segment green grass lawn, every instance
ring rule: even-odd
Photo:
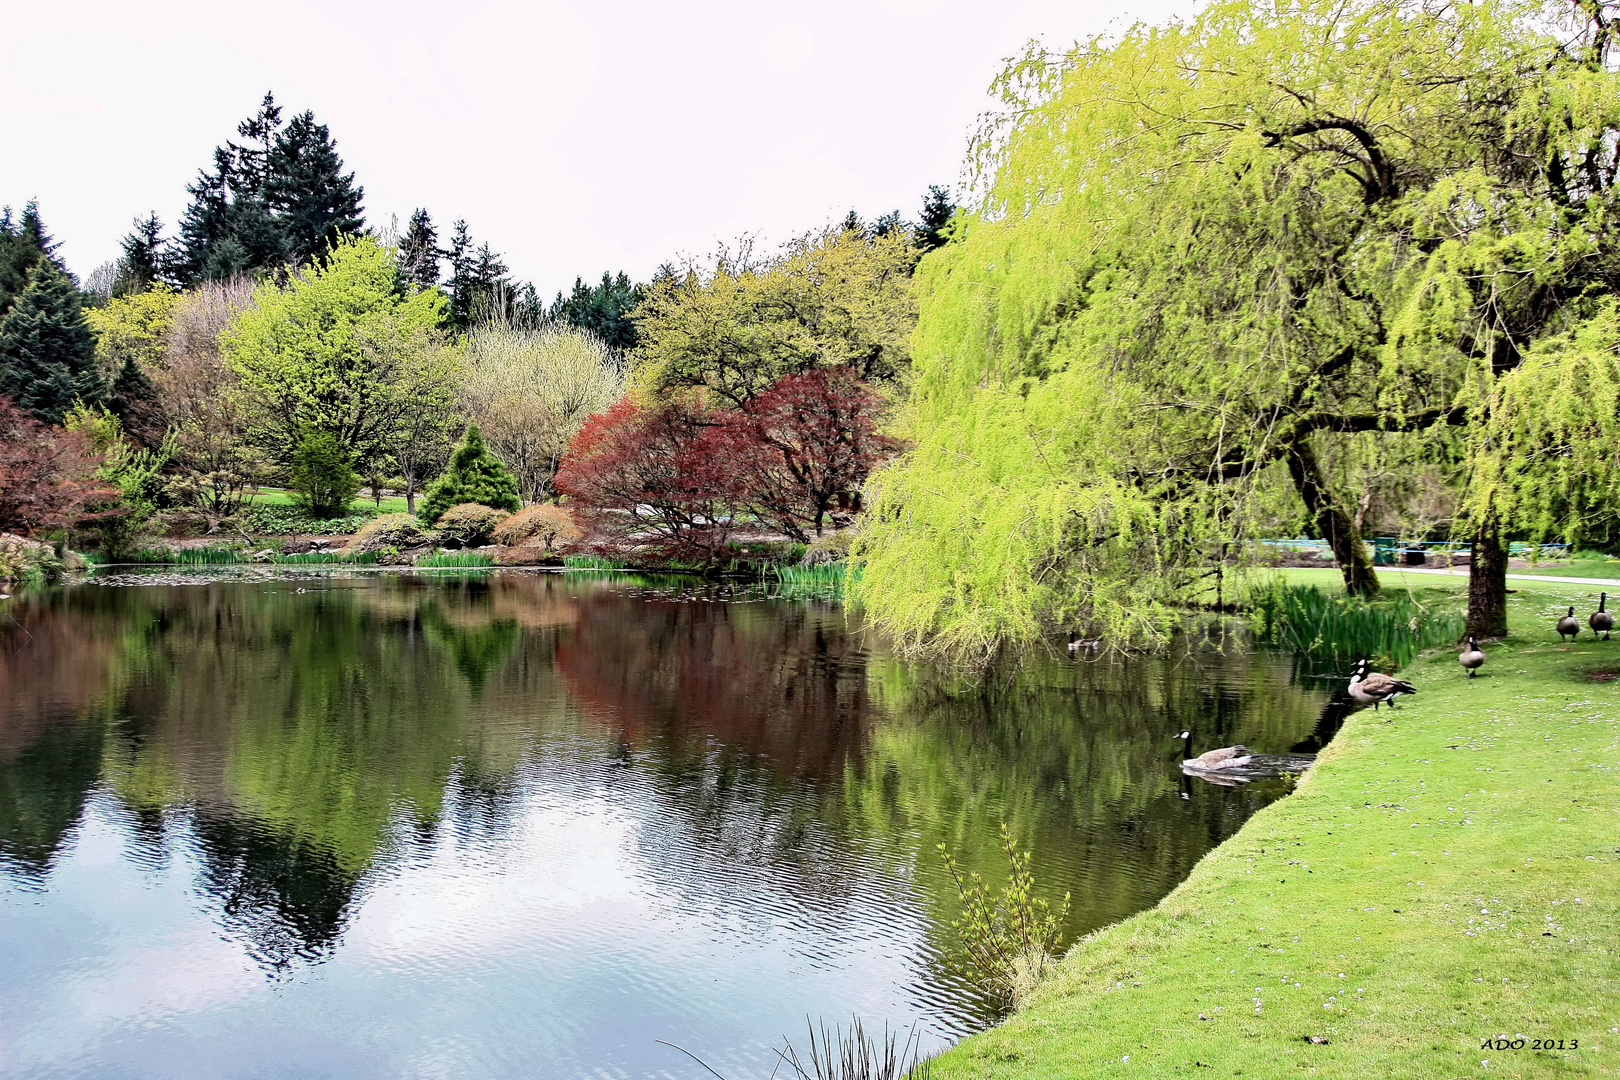
[[[1543,576],[1564,576],[1620,580],[1620,559],[1598,555],[1541,564],[1530,568],[1510,570],[1510,573]]]
[[[1479,679],[1467,680],[1448,649],[1421,657],[1403,673],[1421,689],[1395,713],[1363,711],[1351,719],[1295,793],[1260,812],[1155,908],[1095,934],[1078,945],[1028,1006],[1004,1025],[968,1039],[935,1062],[934,1078],[1231,1077],[1600,1077],[1620,1073],[1620,682],[1590,679],[1588,672],[1620,672],[1620,639],[1560,644],[1550,626],[1566,604],[1586,612],[1593,588],[1547,583],[1510,596],[1512,636],[1490,652]],[[1385,572],[1386,588],[1406,583],[1439,599],[1464,582]],[[1289,579],[1331,585],[1334,571],[1288,571]],[[1522,1038],[1522,1049],[1481,1049],[1484,1038]],[[1564,1049],[1532,1050],[1533,1039],[1563,1040]]]
[[[283,489],[271,488],[262,488],[252,498],[253,504],[289,506],[294,505],[295,501],[291,493]],[[399,496],[384,496],[381,501],[380,513],[407,513],[406,500]],[[357,498],[352,505],[371,507],[376,504],[369,498]]]

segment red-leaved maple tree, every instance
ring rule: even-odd
[[[675,400],[646,408],[626,397],[604,412],[590,417],[570,444],[555,480],[556,490],[572,497],[584,523],[597,538],[649,547],[666,554],[685,557],[713,555],[726,544],[732,530],[731,508],[740,493],[733,474],[706,447],[706,436],[722,422],[714,412],[689,402]]]
[[[791,538],[807,543],[829,525],[842,528],[860,509],[860,489],[872,469],[899,450],[898,442],[880,433],[876,422],[884,399],[847,369],[820,369],[782,378],[739,410],[726,414],[722,423],[704,434],[699,451],[721,462],[741,504]]]
[[[123,512],[115,505],[120,493],[97,475],[102,460],[90,450],[85,434],[45,426],[5,397],[0,397],[0,530],[35,536],[82,525],[101,517]]]

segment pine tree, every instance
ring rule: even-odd
[[[27,286],[0,322],[0,392],[47,423],[58,423],[77,398],[92,404],[101,400],[105,390],[94,360],[94,337],[84,317],[81,296],[73,279],[50,258],[42,258],[34,269]]]
[[[856,211],[852,208],[848,212],[841,224],[841,229],[847,232],[852,231],[860,233],[864,233],[866,229],[864,223]]]
[[[289,259],[300,266],[324,255],[340,237],[359,234],[364,228],[362,204],[364,189],[354,184],[355,173],[343,173],[343,162],[326,126],[315,121],[313,114],[307,110],[292,119],[276,136],[274,148],[270,151],[263,198],[286,237]]]
[[[112,287],[112,296],[125,296],[143,292],[154,283],[165,279],[167,266],[166,242],[162,236],[162,224],[155,213],[149,213],[146,217],[135,219],[133,232],[125,236],[122,242],[123,255],[119,261],[117,275]]]
[[[497,509],[516,511],[521,507],[517,482],[512,473],[488,451],[478,426],[474,423],[468,427],[464,442],[455,451],[445,472],[429,486],[419,517],[430,526],[450,507],[464,503],[475,503]]]
[[[4,316],[14,301],[28,286],[31,273],[40,262],[54,254],[56,245],[43,226],[36,203],[31,200],[25,207],[19,220],[13,223],[11,207],[0,210],[0,317]]]
[[[281,108],[274,102],[273,92],[267,92],[256,114],[238,125],[238,134],[256,145],[240,146],[234,143],[227,144],[234,161],[232,174],[234,178],[233,193],[237,198],[265,198],[272,169],[271,160],[281,123]]]
[[[362,484],[361,478],[351,466],[349,458],[332,434],[307,428],[295,451],[289,478],[289,487],[295,492],[298,505],[312,517],[325,520],[342,516]]]
[[[925,253],[942,246],[947,242],[944,232],[957,206],[952,202],[947,188],[931,184],[928,194],[924,197],[921,219],[916,229],[916,247]]]
[[[399,245],[399,264],[402,278],[415,289],[424,290],[437,286],[440,278],[439,262],[441,254],[437,246],[437,231],[427,211],[419,207],[411,216],[406,232]]]
[[[513,289],[507,277],[508,267],[486,242],[479,247],[473,271],[474,293],[471,313],[474,319],[487,319],[498,306],[502,306],[512,297]]]

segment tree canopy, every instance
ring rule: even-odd
[[[1127,638],[1156,635],[1228,543],[1248,535],[1260,489],[1281,474],[1338,556],[1352,592],[1377,588],[1343,491],[1323,464],[1339,440],[1364,432],[1420,432],[1482,420],[1496,379],[1515,368],[1534,341],[1577,317],[1593,292],[1613,289],[1612,178],[1619,93],[1606,62],[1609,26],[1598,13],[1555,33],[1558,10],[1511,1],[1434,9],[1400,0],[1300,0],[1276,7],[1217,2],[1191,21],[1131,28],[1113,43],[1094,41],[1058,57],[1030,51],[997,80],[1005,108],[975,143],[979,195],[945,246],[922,260],[915,391],[904,426],[916,449],[875,481],[881,496],[861,547],[869,565],[860,590],[879,623],[913,646],[979,656],[1054,628],[1083,624]],[[1470,529],[1498,539],[1496,512],[1476,502]]]

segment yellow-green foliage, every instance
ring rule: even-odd
[[[909,340],[916,318],[909,276],[916,254],[904,229],[877,238],[840,227],[797,239],[775,258],[756,265],[745,256],[724,256],[705,281],[695,272],[655,283],[635,314],[640,343],[634,353],[633,385],[639,390],[657,394],[687,387],[703,387],[731,404],[742,404],[783,376],[819,367],[848,366],[866,380],[897,381],[909,366]]]
[[[1311,443],[1329,461],[1334,442],[1363,431],[1424,431],[1465,419],[1490,390],[1494,324],[1561,295],[1506,287],[1533,265],[1573,275],[1582,238],[1533,241],[1553,218],[1544,176],[1517,163],[1569,150],[1620,112],[1614,76],[1585,68],[1545,30],[1550,8],[1512,1],[1432,9],[1397,2],[1304,0],[1262,7],[1224,1],[1189,22],[1130,29],[1111,45],[1093,41],[1059,57],[1031,51],[998,79],[1005,108],[976,143],[978,206],[956,219],[952,242],[923,259],[916,276],[921,318],[913,343],[914,385],[902,431],[915,450],[872,482],[874,500],[857,553],[868,563],[859,591],[877,623],[912,648],[979,657],[1055,628],[1085,626],[1114,638],[1153,638],[1172,620],[1162,604],[1182,597],[1223,544],[1276,517],[1273,474],[1293,449]],[[1588,110],[1571,133],[1546,106],[1547,93]]]
[[[103,307],[85,309],[86,320],[97,335],[96,355],[104,371],[114,375],[126,362],[133,362],[148,373],[164,367],[164,354],[182,294],[162,285],[154,285],[145,292],[112,299]]]
[[[340,240],[323,263],[300,271],[284,288],[268,283],[255,291],[253,305],[234,312],[219,342],[250,407],[255,438],[285,458],[308,426],[331,433],[345,450],[363,459],[390,445],[412,404],[431,388],[454,378],[458,372],[443,363],[438,331],[446,301],[437,289],[400,297],[393,254],[368,236]]]
[[[1473,495],[1477,506],[1489,507],[1542,539],[1557,534],[1576,546],[1591,535],[1607,536],[1620,512],[1620,307],[1612,297],[1601,302],[1596,313],[1569,333],[1542,340],[1518,368],[1497,382],[1488,417],[1475,444],[1476,469]]]

